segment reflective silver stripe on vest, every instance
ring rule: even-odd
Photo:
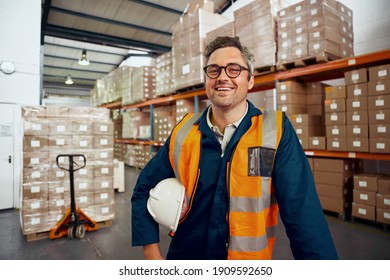
[[[268,245],[268,238],[275,237],[276,230],[276,226],[273,226],[266,229],[266,234],[263,235],[258,237],[233,236],[230,236],[230,242],[229,249],[233,251],[244,252],[256,252],[261,250],[267,247]]]
[[[276,111],[264,110],[262,111],[263,115],[262,131],[263,139],[262,146],[265,147],[276,149],[277,128],[276,125]]]
[[[276,204],[276,198],[274,193],[270,193],[271,189],[271,178],[262,176],[261,181],[262,192],[261,197],[257,198],[249,197],[230,197],[231,205],[231,212],[247,212],[258,213],[266,209],[271,207],[271,204]],[[268,238],[275,237],[276,231],[275,225],[270,227],[266,228],[266,233],[263,235],[258,237],[238,236],[230,236],[230,242],[229,249],[242,252],[256,252],[268,247]],[[276,115],[276,111],[266,110],[262,110],[263,114],[263,120],[261,125],[262,133],[262,147],[276,149],[277,130]]]
[[[185,138],[191,129],[194,123],[199,119],[202,114],[203,113],[194,113],[179,130],[176,134],[175,142],[174,145],[173,149],[174,169],[176,178],[180,181],[179,166],[181,152],[182,146],[183,143]]]

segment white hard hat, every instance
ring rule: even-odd
[[[183,204],[186,200],[185,199],[185,189],[183,185],[175,178],[170,178],[160,181],[149,193],[149,198],[147,202],[147,208],[149,212],[156,222],[172,230],[172,231],[176,231],[180,218],[182,212]]]

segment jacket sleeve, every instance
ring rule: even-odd
[[[147,201],[149,197],[149,192],[160,181],[167,178],[175,177],[174,172],[171,167],[169,160],[169,138],[164,145],[148,163],[142,170],[138,178],[131,198],[132,226],[132,246],[140,246],[160,242],[159,233],[159,225],[154,220],[147,210]]]
[[[290,242],[291,249],[295,259],[339,259],[318,197],[312,172],[305,154],[294,130],[288,118],[284,115],[283,128],[283,132],[280,144],[276,153],[273,175],[273,181],[279,206],[281,218],[286,229],[286,232]]]

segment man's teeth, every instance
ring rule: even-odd
[[[221,91],[228,91],[232,89],[230,88],[219,88],[216,90]]]

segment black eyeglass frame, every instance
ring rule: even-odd
[[[223,68],[224,70],[226,75],[230,78],[236,78],[240,75],[243,70],[245,70],[249,72],[251,75],[251,71],[247,68],[239,64],[235,63],[230,63],[225,66],[220,66],[216,64],[211,64],[204,67],[203,69],[206,75],[211,79],[215,79],[219,77],[222,71]],[[228,74],[226,69],[230,66],[234,65],[232,66],[238,66],[240,70],[237,76],[231,76]],[[218,67],[219,71],[218,75],[214,77],[210,77],[208,74],[207,69],[211,66],[213,66]]]

